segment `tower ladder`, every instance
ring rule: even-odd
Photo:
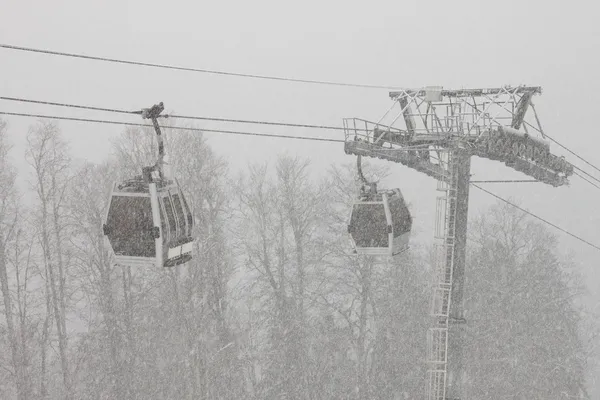
[[[452,158],[453,154],[451,150],[441,154],[442,158],[440,162],[448,172],[449,176],[448,181],[438,180],[437,190],[444,194],[436,198],[436,209],[433,264],[434,264],[435,280],[431,304],[430,313],[438,323],[427,331],[427,347],[428,377],[427,400],[445,400],[446,393],[448,340],[449,316],[451,297],[455,236],[456,197],[457,187],[457,166]]]

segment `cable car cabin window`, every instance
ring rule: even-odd
[[[188,224],[188,228],[187,235],[191,237],[192,235],[193,221],[193,217],[190,211],[190,209],[185,198],[185,197],[181,191],[181,198],[184,208],[185,211]]]
[[[180,230],[181,233],[186,235],[187,236],[189,235],[186,230],[186,215],[184,211],[183,207],[181,203],[180,196],[177,194],[173,194],[171,198],[173,202],[175,213],[179,224]]]
[[[394,236],[397,237],[405,233],[410,232],[412,224],[412,220],[408,209],[402,200],[398,197],[394,196],[390,196],[388,203],[392,220],[392,224]]]
[[[134,257],[155,257],[156,252],[155,243],[152,233],[153,223],[151,204],[149,197],[117,196],[113,196],[111,203],[107,220],[107,224],[110,228],[108,238],[116,255],[120,255]]]
[[[170,235],[169,234],[169,230],[167,222],[167,218],[165,214],[166,212],[163,203],[163,198],[159,196],[158,195],[159,201],[159,209],[161,225],[161,229],[162,235],[161,234],[162,243],[164,244],[168,243]]]
[[[388,225],[385,213],[384,205],[382,204],[358,204],[354,205],[350,224],[353,228],[352,236],[357,247],[364,248],[379,247],[384,248],[389,246]]]
[[[166,212],[167,218],[170,230],[170,241],[172,241],[176,239],[178,235],[177,236],[176,222],[171,202],[168,195],[162,198]]]

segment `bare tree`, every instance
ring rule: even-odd
[[[30,128],[27,137],[28,144],[27,155],[28,161],[33,168],[35,177],[34,185],[39,203],[39,222],[46,277],[49,281],[49,287],[53,313],[57,331],[59,346],[59,352],[66,398],[72,398],[71,374],[69,369],[68,344],[68,336],[66,322],[66,272],[63,258],[64,254],[63,238],[65,226],[62,221],[65,193],[68,186],[69,160],[67,153],[66,144],[62,141],[58,128],[55,124],[41,121],[35,126]]]
[[[309,356],[309,334],[306,314],[311,312],[306,306],[307,290],[318,290],[321,283],[321,276],[319,266],[330,250],[327,240],[323,235],[325,228],[324,222],[327,214],[329,197],[327,184],[322,180],[318,181],[309,177],[309,160],[283,155],[278,158],[276,166],[278,193],[281,203],[281,207],[293,239],[293,251],[295,255],[295,278],[294,287],[297,299],[297,325],[293,328],[298,330],[300,341],[296,344],[299,348],[299,359],[302,383],[312,399],[316,394],[310,392],[315,386],[312,381],[315,377],[311,372]]]
[[[184,268],[180,269],[177,299],[183,314],[190,348],[204,348],[204,356],[200,359],[199,352],[195,352],[192,364],[197,366],[203,393],[210,398],[245,398],[244,379],[241,366],[238,360],[239,349],[235,331],[231,328],[231,313],[229,285],[233,273],[232,258],[230,254],[226,228],[228,222],[229,204],[227,182],[227,165],[222,159],[215,155],[201,135],[184,131],[173,132],[169,131],[168,151],[177,157],[171,157],[171,164],[188,199],[195,222],[196,247],[194,259]],[[206,331],[206,338],[212,343],[206,348],[199,340],[198,331]],[[202,308],[197,309],[198,303]]]
[[[98,375],[98,370],[105,371],[111,384],[95,390],[109,390],[110,397],[121,398],[126,397],[122,351],[123,349],[119,323],[118,308],[118,300],[115,296],[117,280],[117,271],[112,262],[108,246],[101,229],[114,177],[114,166],[107,163],[96,165],[89,163],[85,163],[78,170],[74,180],[72,181],[69,199],[70,217],[74,225],[73,234],[70,239],[70,245],[75,249],[75,256],[80,266],[81,281],[90,283],[82,286],[89,292],[85,295],[90,298],[91,305],[97,305],[102,316],[102,327],[100,332],[103,343],[102,348],[106,349],[106,357],[100,360],[108,362],[109,368],[96,368],[94,374]]]
[[[247,176],[241,177],[236,187],[237,201],[237,247],[244,252],[239,256],[252,276],[247,283],[250,295],[259,309],[250,311],[265,324],[263,345],[254,345],[254,354],[262,346],[268,356],[251,360],[263,364],[262,377],[256,381],[257,396],[271,398],[282,395],[295,399],[312,398],[316,397],[314,381],[318,379],[311,357],[311,321],[314,316],[314,302],[306,303],[310,293],[319,286],[319,266],[328,248],[321,235],[326,229],[323,216],[325,210],[324,201],[326,192],[321,182],[314,183],[309,176],[308,161],[281,155],[277,160],[273,176],[266,165],[249,167]]]
[[[492,393],[504,393],[508,396],[534,399],[551,398],[562,391],[570,396],[578,396],[584,385],[586,357],[580,335],[580,312],[574,302],[582,293],[582,284],[556,252],[556,238],[538,223],[528,219],[525,214],[507,205],[497,205],[472,223],[471,238],[474,246],[470,260],[476,267],[468,269],[474,272],[468,277],[470,297],[467,317],[470,327],[467,353],[471,359],[469,371],[470,391],[473,397],[488,396]]]
[[[19,264],[21,257],[20,248],[22,241],[20,214],[18,206],[18,195],[16,191],[16,172],[7,159],[10,148],[6,139],[6,124],[0,119],[0,289],[2,294],[9,346],[10,346],[12,368],[15,378],[18,400],[30,399],[32,382],[27,371],[28,360],[27,343],[27,306],[23,289],[27,291],[28,274],[26,270],[22,270]],[[8,268],[12,261],[14,272],[13,280],[9,278]],[[13,293],[11,293],[11,286],[16,287],[16,308],[13,302]],[[14,253],[9,255],[11,243],[14,247]]]
[[[297,398],[299,389],[297,379],[299,372],[298,358],[291,354],[292,349],[290,337],[298,331],[286,329],[294,323],[293,311],[295,304],[295,300],[290,292],[289,276],[286,266],[288,259],[288,249],[285,242],[285,217],[279,204],[275,186],[268,179],[266,166],[249,166],[248,176],[241,178],[236,188],[238,207],[238,220],[236,232],[238,243],[236,247],[242,249],[246,267],[249,268],[255,282],[250,283],[251,289],[257,296],[259,311],[269,307],[271,311],[259,317],[268,323],[267,333],[270,337],[264,351],[269,354],[269,360],[264,360],[269,366],[264,379],[260,379],[256,388],[258,397],[272,398],[278,394],[286,393],[288,397]]]

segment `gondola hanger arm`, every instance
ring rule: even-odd
[[[367,194],[373,195],[377,194],[377,183],[375,182],[369,182],[365,177],[362,171],[361,159],[361,155],[357,155],[357,168],[359,177],[363,183],[364,184],[363,189],[363,191],[365,187],[369,187],[369,193]]]
[[[159,102],[161,103],[156,104],[149,108],[142,109],[140,113],[143,119],[151,119],[153,125],[156,132],[158,143],[158,158],[156,164],[152,167],[150,167],[151,171],[156,170],[158,171],[160,180],[164,179],[163,168],[165,154],[163,138],[161,130],[157,119],[160,117],[167,118],[169,115],[160,115],[164,110],[164,106],[163,102]]]

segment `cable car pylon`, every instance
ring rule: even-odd
[[[388,93],[394,104],[377,123],[357,118],[344,119],[345,140],[344,149],[347,154],[377,158],[399,163],[436,179],[441,196],[437,197],[434,253],[436,276],[430,312],[437,322],[427,333],[427,360],[429,365],[426,400],[464,400],[464,383],[466,379],[466,369],[463,364],[463,343],[466,323],[463,300],[465,277],[465,263],[470,171],[470,160],[472,155],[502,162],[508,167],[554,187],[567,185],[569,176],[573,174],[575,168],[563,158],[552,154],[532,101],[533,95],[541,95],[541,87],[526,86],[474,89],[445,90],[440,86],[417,89],[406,89]],[[392,115],[394,107],[399,111]]]
[[[103,226],[103,232],[107,237],[117,264],[128,266],[143,266],[154,265],[158,267],[171,267],[185,263],[192,259],[194,236],[193,230],[194,224],[193,218],[184,195],[176,179],[164,172],[165,152],[163,137],[158,120],[164,108],[163,102],[137,112],[145,119],[151,119],[155,130],[158,143],[158,155],[156,163],[151,166],[141,166],[142,174],[121,182],[114,182]]]

